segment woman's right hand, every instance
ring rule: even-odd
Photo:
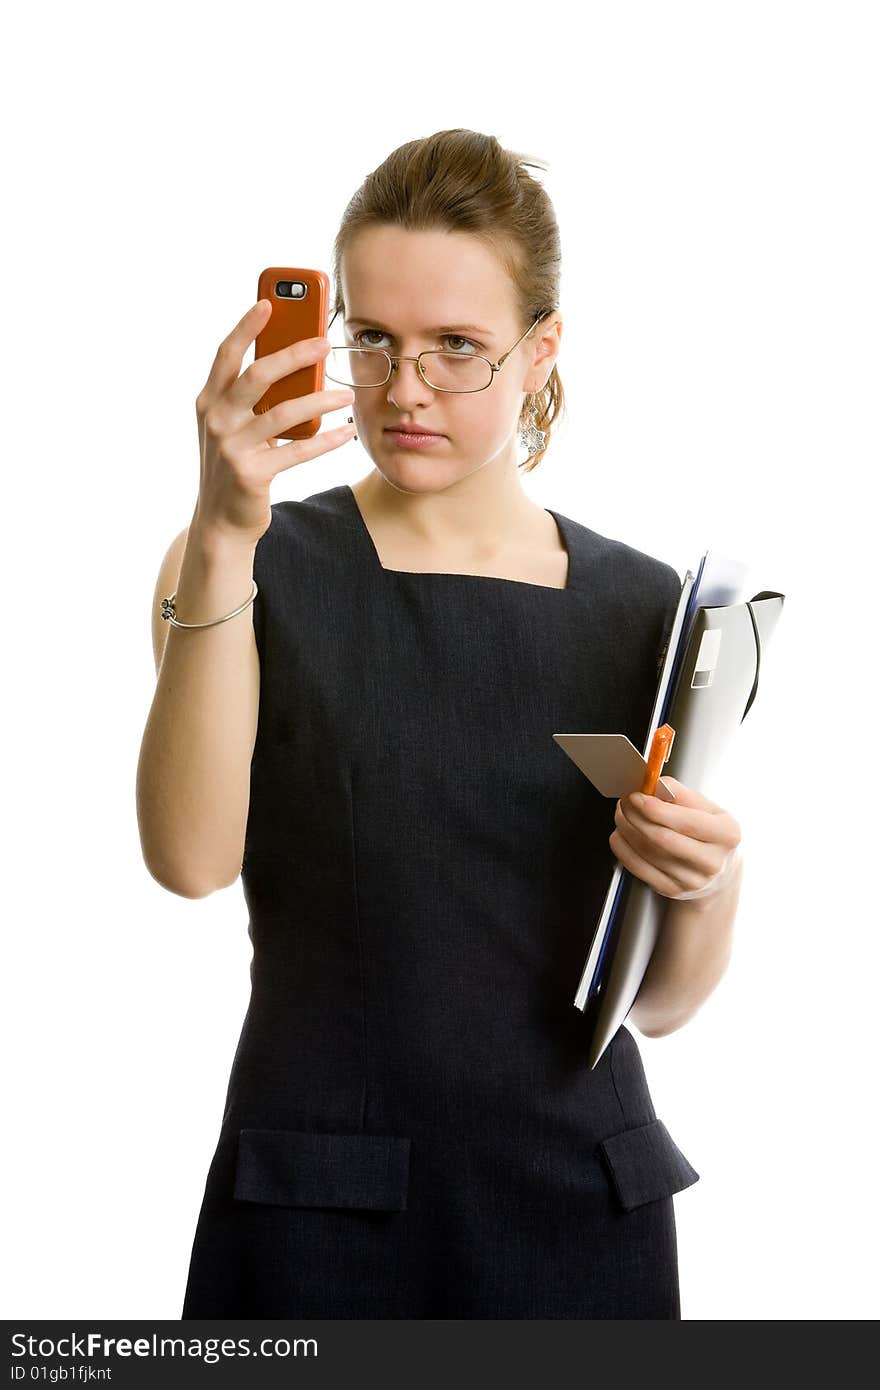
[[[327,338],[307,339],[256,360],[240,375],[243,356],[269,318],[270,301],[263,299],[250,309],[219,347],[209,376],[196,401],[200,449],[200,486],[192,525],[206,534],[230,538],[253,547],[271,524],[270,483],[278,472],[337,448],[354,436],[355,428],[349,425],[276,447],[274,437],[294,425],[354,402],[352,388],[319,391],[278,405],[259,415],[252,409],[275,381],[322,359],[330,348]]]

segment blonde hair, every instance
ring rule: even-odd
[[[552,204],[541,183],[526,171],[530,167],[547,169],[546,163],[503,148],[495,137],[456,127],[402,144],[368,175],[347,204],[333,247],[334,312],[345,311],[341,288],[341,260],[347,244],[358,231],[372,225],[389,224],[412,230],[440,229],[467,232],[481,239],[500,259],[513,282],[522,332],[537,316],[558,308],[561,257],[559,231]],[[555,363],[546,385],[540,392],[526,395],[518,424],[522,429],[533,404],[536,411],[535,425],[546,434],[545,446],[518,465],[527,473],[537,466],[548,449],[553,427],[565,409],[562,384]]]

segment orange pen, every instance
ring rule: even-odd
[[[654,795],[662,768],[668,759],[675,736],[675,730],[668,724],[662,724],[654,733],[648,758],[645,778],[640,789],[643,794]]]

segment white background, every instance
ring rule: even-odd
[[[171,896],[150,877],[141,858],[133,795],[139,746],[154,687],[149,611],[161,556],[191,515],[199,475],[194,403],[220,341],[256,299],[257,272],[272,263],[330,267],[331,243],[347,201],[366,174],[402,142],[456,125],[494,134],[509,148],[544,159],[563,244],[561,371],[569,413],[542,466],[523,481],[535,501],[669,561],[683,574],[711,546],[748,560],[752,586],[787,594],[756,699],[713,795],[741,821],[745,866],[733,964],[688,1026],[663,1039],[638,1038],[658,1114],[702,1177],[676,1199],[684,1319],[862,1319],[876,1316],[876,830],[872,722],[876,707],[873,486],[878,460],[877,9],[868,3],[624,3],[570,9],[447,3],[318,9],[276,4],[44,5],[8,20],[2,103],[6,150],[3,289],[6,869],[4,877],[5,1317],[179,1318],[192,1236],[248,993],[247,916],[240,884],[200,901]],[[279,476],[272,501],[359,479],[373,465],[358,442]]]

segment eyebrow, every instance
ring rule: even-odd
[[[476,333],[483,337],[490,338],[494,336],[487,330],[477,325],[458,323],[438,326],[425,330],[427,334],[470,332]],[[355,325],[377,329],[395,336],[386,326],[376,321],[362,318],[351,317],[343,320],[347,326]]]

